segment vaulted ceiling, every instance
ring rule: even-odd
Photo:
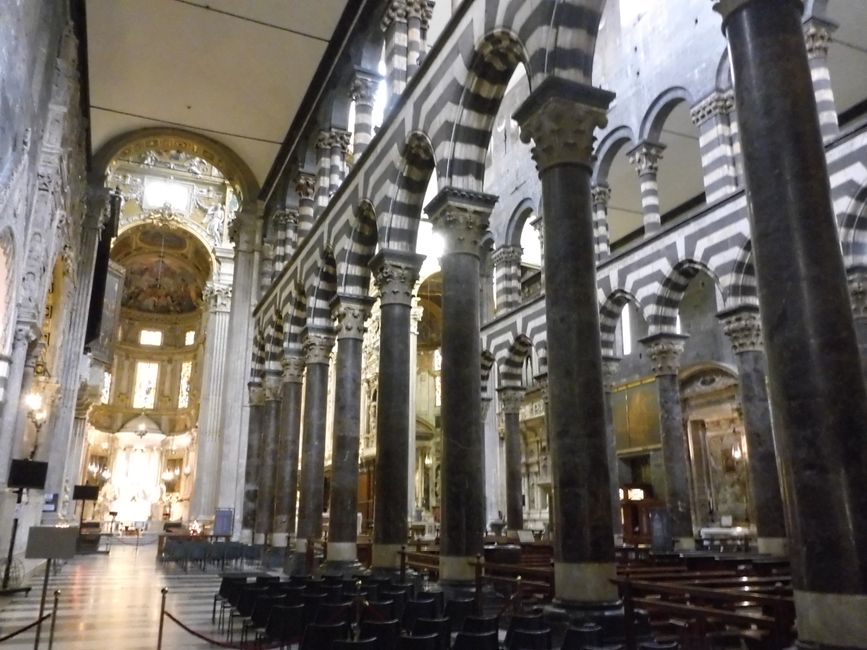
[[[291,124],[347,4],[347,0],[131,0],[86,0],[91,134],[94,153],[113,137],[144,127],[169,126],[192,130],[222,142],[242,157],[262,183]]]

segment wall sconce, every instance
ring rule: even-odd
[[[735,442],[732,447],[731,453],[733,460],[738,461],[742,459],[743,453],[741,446],[739,442]]]
[[[191,467],[188,465],[186,465],[183,470],[184,477],[185,476],[189,477],[192,471]]]
[[[33,392],[25,396],[24,400],[27,411],[27,416],[33,425],[35,430],[34,444],[29,456],[31,460],[35,457],[38,447],[41,429],[47,418],[47,412],[43,407],[43,398],[41,394]]]

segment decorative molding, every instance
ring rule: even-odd
[[[656,376],[675,375],[679,372],[679,360],[684,348],[684,343],[688,336],[674,333],[661,333],[646,337],[640,340],[647,350],[652,363],[652,371]]]
[[[356,70],[351,81],[349,95],[352,100],[361,105],[373,106],[380,79],[378,75],[359,70]]]
[[[305,361],[303,357],[288,356],[284,356],[281,361],[283,371],[282,380],[285,383],[294,383],[301,384],[303,380],[305,365]]]
[[[606,392],[611,392],[615,385],[615,380],[622,358],[618,357],[602,355],[602,369],[603,387]]]
[[[634,167],[640,176],[657,173],[659,162],[662,158],[662,153],[666,148],[664,144],[647,141],[644,141],[628,152],[627,151],[628,160]]]
[[[493,252],[491,259],[495,267],[506,266],[513,267],[521,263],[523,253],[523,249],[519,246],[502,246]]]
[[[250,406],[261,406],[264,404],[265,396],[265,390],[261,384],[250,382],[248,385],[249,400]]]
[[[724,93],[715,92],[707,97],[691,108],[690,113],[690,117],[693,124],[697,126],[705,122],[710,118],[724,115],[727,116],[734,111],[734,97],[733,92],[729,91]]]
[[[329,364],[331,359],[331,354],[335,340],[335,334],[321,330],[311,330],[305,329],[302,333],[302,343],[307,365],[314,364]]]
[[[266,373],[263,381],[264,401],[277,401],[282,399],[282,374],[270,374]]]
[[[295,189],[300,199],[308,199],[312,200],[315,194],[317,180],[315,175],[304,172],[299,172],[296,179]]]
[[[229,285],[225,285],[209,282],[205,286],[203,293],[203,299],[209,310],[221,312],[227,312],[231,310],[232,287]]]
[[[498,399],[501,409],[504,414],[519,414],[520,412],[525,392],[523,388],[506,387],[497,389]]]
[[[452,187],[446,187],[426,206],[434,231],[442,236],[444,241],[444,255],[456,253],[480,256],[480,244],[488,228],[490,214],[498,198],[492,195],[464,190]]]
[[[333,316],[337,323],[337,339],[354,339],[363,340],[366,329],[365,324],[368,318],[375,299],[361,296],[347,296],[337,295],[333,300],[331,306]]]
[[[850,270],[847,279],[853,315],[855,319],[867,318],[867,267],[857,267]]]
[[[406,22],[407,18],[408,5],[408,0],[391,0],[387,6],[380,22],[380,26],[383,32],[386,32],[394,22]]]
[[[749,351],[763,351],[764,347],[759,311],[757,307],[749,305],[721,312],[718,316],[722,322],[723,331],[729,339],[736,354]]]
[[[607,210],[611,195],[611,188],[606,184],[599,184],[591,187],[592,204],[595,210],[602,209]]]
[[[832,40],[832,34],[837,28],[837,24],[822,19],[815,16],[810,16],[804,23],[804,35],[807,54],[809,59],[823,58],[827,57],[830,44]]]
[[[370,265],[374,278],[374,282],[379,292],[381,305],[394,304],[411,305],[413,297],[413,290],[418,279],[420,267],[425,258],[421,255],[406,253],[399,253],[392,251],[382,251],[372,259]]]

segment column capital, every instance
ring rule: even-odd
[[[419,331],[419,324],[423,317],[424,311],[424,307],[420,305],[417,295],[412,301],[410,315],[410,331],[412,335],[418,335]]]
[[[375,299],[368,296],[362,296],[342,295],[338,294],[331,301],[332,314],[337,323],[337,339],[352,339],[363,340],[366,329],[365,323],[370,315]]]
[[[592,202],[594,209],[607,209],[611,194],[611,189],[607,183],[602,183],[591,186],[591,192]]]
[[[266,373],[263,380],[264,401],[276,401],[282,399],[282,374],[274,373]]]
[[[867,267],[863,266],[858,266],[849,270],[847,274],[847,280],[849,291],[851,304],[854,318],[859,319],[867,318]]]
[[[652,362],[652,371],[656,376],[677,375],[679,368],[679,360],[684,348],[684,343],[690,337],[682,334],[664,332],[648,336],[639,340],[647,349]]]
[[[373,273],[375,285],[379,291],[382,305],[393,304],[412,305],[413,291],[418,278],[420,269],[425,257],[419,254],[387,250],[382,250],[371,260],[370,267]]]
[[[294,383],[301,384],[303,380],[305,361],[303,357],[293,356],[284,356],[281,361],[283,371],[282,378],[283,383]]]
[[[525,392],[524,387],[501,387],[497,389],[498,398],[503,414],[519,414]]]
[[[636,170],[639,176],[651,173],[656,174],[658,171],[659,160],[662,160],[662,152],[667,148],[663,144],[650,141],[643,141],[631,150],[627,152],[627,157]]]
[[[604,355],[602,357],[602,373],[603,385],[606,392],[610,392],[614,386],[615,377],[618,371],[622,358],[614,356]]]
[[[359,104],[372,106],[374,102],[377,89],[382,77],[378,73],[356,68],[351,81],[349,94],[351,99]]]
[[[252,382],[252,381],[247,384],[248,388],[250,406],[263,406],[265,399],[265,390],[260,382]]]
[[[333,128],[328,130],[322,131],[319,134],[316,145],[316,149],[325,149],[330,150],[338,148],[345,153],[347,150],[351,140],[351,132],[340,129]]]
[[[730,91],[722,93],[716,91],[700,101],[690,109],[690,117],[693,124],[697,126],[716,116],[727,115],[734,110],[734,94]]]
[[[34,322],[28,321],[18,321],[13,332],[13,348],[18,348],[22,346],[26,349],[34,341],[39,338],[41,334],[40,329]]]
[[[302,343],[307,365],[314,364],[323,364],[327,365],[330,363],[331,353],[335,340],[335,333],[321,329],[315,329],[305,328],[302,332]]]
[[[538,374],[534,377],[536,384],[540,390],[544,403],[548,405],[548,385],[548,377],[547,372]]]
[[[729,339],[735,353],[751,351],[764,351],[763,341],[759,308],[754,305],[743,305],[722,311],[717,315],[721,322],[723,331]]]
[[[502,265],[511,265],[520,264],[521,260],[522,260],[523,250],[520,246],[505,245],[496,249],[493,253],[491,259],[494,265],[498,267]]]
[[[522,141],[528,143],[533,140],[532,154],[540,173],[555,165],[570,164],[592,165],[594,130],[607,124],[607,112],[609,104],[614,97],[613,93],[592,86],[550,77],[543,81],[514,113],[514,119],[520,123]]]
[[[110,204],[111,190],[103,185],[88,185],[86,192],[86,214],[85,223],[86,227],[98,228],[102,228],[108,220],[110,216]],[[98,180],[102,182],[103,178]]]
[[[255,210],[245,210],[236,214],[234,218],[229,225],[229,236],[235,245],[236,251],[240,251],[251,252],[257,244],[257,237],[260,218]]]
[[[298,172],[295,183],[295,188],[296,192],[301,199],[313,199],[316,188],[316,176],[306,172]]]
[[[490,214],[498,198],[492,195],[445,186],[424,209],[430,216],[434,231],[443,236],[444,242],[444,255],[455,253],[469,254],[479,256],[480,252],[479,247],[482,239],[488,228]]]
[[[222,312],[229,312],[231,307],[232,287],[229,285],[225,285],[213,282],[208,282],[205,287],[203,293],[203,298],[208,307],[209,311]]]
[[[492,397],[486,395],[482,395],[480,399],[481,413],[481,417],[483,421],[486,417],[492,401]]]
[[[408,9],[408,0],[391,0],[387,5],[379,26],[384,32],[388,30],[394,22],[406,22]]]
[[[810,16],[803,22],[805,42],[808,58],[823,58],[827,56],[833,32],[837,29],[838,25],[835,23],[826,19],[815,16]]]
[[[283,209],[275,211],[272,217],[273,223],[278,226],[285,226],[291,223],[297,222],[297,211],[292,209]]]

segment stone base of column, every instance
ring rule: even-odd
[[[616,586],[610,581],[616,577],[616,568],[614,562],[588,563],[572,563],[554,562],[555,590],[555,600],[566,606],[572,605],[579,606],[589,605],[593,607],[600,603],[604,607],[610,607],[612,603],[618,602],[619,595]]]
[[[253,531],[250,529],[242,529],[240,533],[239,540],[242,544],[251,544],[253,540]]]
[[[867,649],[867,594],[839,594],[810,592],[795,590],[794,595],[799,640],[798,647],[820,649],[824,650]]]
[[[253,536],[253,543],[257,545],[264,545],[266,542],[266,533],[255,532]]]
[[[439,560],[439,576],[440,582],[447,583],[468,583],[472,585],[475,579],[475,568],[469,563],[477,561],[475,556],[448,556],[440,555]]]
[[[400,569],[400,552],[403,545],[399,544],[380,544],[374,543],[372,547],[372,568],[375,572],[381,570]]]
[[[784,537],[757,537],[757,549],[759,553],[782,557],[788,556],[788,539]]]
[[[694,537],[677,537],[673,539],[674,543],[674,549],[677,551],[692,551],[696,550],[695,540]]]
[[[287,548],[289,545],[289,537],[288,533],[278,533],[274,532],[276,533],[272,533],[272,537],[271,541],[274,548]]]

